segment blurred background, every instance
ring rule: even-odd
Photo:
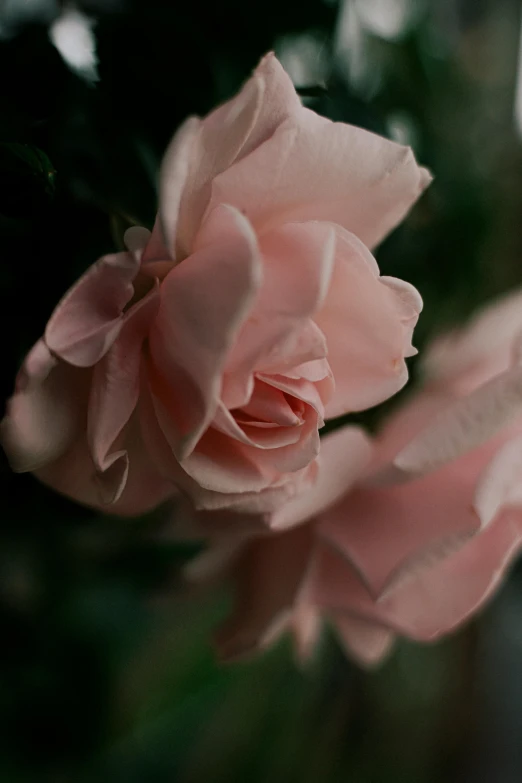
[[[203,114],[234,93],[264,52],[274,48],[308,104],[328,117],[358,124],[413,146],[418,159],[433,170],[435,182],[408,220],[377,250],[381,270],[413,282],[423,294],[426,306],[417,331],[417,347],[443,328],[462,320],[485,300],[522,283],[522,75],[521,0],[184,0],[0,0],[0,270],[2,338],[1,400],[4,405],[23,355],[39,336],[58,298],[92,261],[120,245],[124,229],[135,223],[151,226],[155,214],[157,169],[169,137],[187,114]],[[312,666],[300,672],[286,642],[255,662],[219,668],[210,650],[210,631],[226,611],[227,595],[186,595],[179,571],[192,552],[167,538],[161,512],[132,522],[103,517],[51,493],[28,475],[13,476],[3,456],[0,522],[0,782],[5,783],[171,783],[491,783],[518,783],[522,778],[522,570],[515,567],[506,586],[478,620],[441,644],[422,646],[401,642],[380,671],[362,672],[346,660],[333,639],[326,637]],[[382,407],[364,420],[371,427],[383,413]]]

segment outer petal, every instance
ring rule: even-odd
[[[418,481],[380,489],[359,489],[342,499],[339,504],[323,514],[317,532],[354,566],[373,595],[378,595],[399,579],[415,572],[431,561],[443,557],[480,529],[480,521],[473,507],[475,488],[481,471],[491,458],[491,449],[487,448]]]
[[[161,238],[154,230],[153,235],[155,241],[149,252],[151,258],[156,257],[163,244],[171,258],[176,259],[176,245],[182,257],[189,254],[189,249],[186,245],[182,246],[181,240],[178,236],[178,228],[180,220],[180,210],[185,188],[189,179],[191,169],[194,165],[193,158],[197,161],[201,146],[201,121],[196,117],[189,117],[177,131],[165,153],[162,163],[160,175],[160,202],[159,223],[161,230]]]
[[[444,384],[446,388],[462,393],[468,393],[509,368],[513,357],[513,345],[520,340],[522,332],[522,291],[517,291],[495,301],[489,306],[479,311],[466,326],[436,340],[423,356],[423,367],[429,380]]]
[[[304,526],[283,537],[272,537],[261,539],[251,545],[239,561],[235,579],[236,608],[233,615],[220,630],[217,635],[217,645],[220,657],[228,660],[258,651],[269,645],[288,626],[301,589],[307,577],[311,541],[309,528]]]
[[[150,377],[156,408],[169,442],[180,458],[190,453],[213,418],[219,397],[224,366],[239,329],[251,307],[254,296],[261,283],[262,270],[254,236],[247,221],[234,209],[223,206],[214,212],[207,226],[207,242],[187,262],[175,267],[162,283],[160,310],[150,336],[151,365]]]
[[[392,632],[384,626],[354,617],[348,614],[337,613],[332,619],[334,627],[349,657],[353,657],[360,664],[366,667],[372,667],[380,664],[390,651],[395,637]]]
[[[309,491],[303,491],[267,518],[268,525],[275,530],[281,530],[292,527],[312,518],[336,503],[343,496],[347,493],[355,481],[360,478],[370,460],[371,452],[371,443],[362,429],[358,427],[347,426],[328,435],[321,440],[321,448],[318,466],[318,478]]]
[[[246,158],[217,176],[213,184],[211,204],[230,203],[244,210],[256,227],[261,229],[291,221],[325,220],[340,224],[355,234],[370,248],[378,243],[401,221],[430,181],[429,173],[418,167],[410,149],[353,126],[329,121],[304,108],[299,114],[283,123],[269,140]]]
[[[389,594],[379,607],[379,612],[386,622],[408,635],[421,640],[432,640],[448,632],[474,614],[494,592],[509,565],[520,549],[522,538],[522,527],[519,514],[511,512],[505,514],[486,530],[452,555],[419,574],[418,579],[405,584]]]
[[[299,600],[293,610],[290,622],[290,629],[293,633],[295,654],[298,663],[302,665],[306,665],[312,656],[319,640],[322,629],[322,618],[320,613],[317,608],[305,600]]]
[[[137,404],[139,396],[141,355],[143,342],[148,332],[159,305],[159,293],[157,285],[149,294],[132,308],[125,316],[119,336],[105,356],[94,368],[88,414],[87,435],[94,463],[100,471],[104,471],[110,450],[130,418]]]
[[[475,499],[475,505],[483,526],[488,525],[497,515],[501,509],[512,507],[520,508],[522,504],[522,437],[518,435],[506,443],[495,456],[484,472],[480,480]]]
[[[458,399],[449,405],[396,456],[394,463],[405,475],[421,475],[432,471],[492,438],[522,413],[522,365],[518,365],[480,387],[466,397]]]
[[[417,350],[412,344],[412,335],[423,307],[423,301],[418,291],[410,284],[399,279],[387,276],[381,276],[380,279],[381,284],[388,286],[394,294],[394,301],[397,311],[398,316],[403,327],[404,347],[404,356],[409,357],[417,354]]]
[[[127,456],[123,465],[118,452],[114,455],[116,459],[101,474],[96,468],[91,458],[85,437],[79,437],[71,448],[59,459],[36,472],[38,478],[59,492],[85,505],[97,508],[111,514],[126,516],[135,516],[148,512],[177,493],[173,484],[167,481],[156,471],[145,450],[136,429],[132,426],[128,429],[126,438],[123,445]]]
[[[377,601],[373,599],[354,569],[334,550],[324,547],[318,551],[318,569],[314,584],[314,598],[323,610],[337,613],[343,611],[383,625],[418,640],[429,641],[449,632],[477,611],[493,593],[509,564],[520,548],[522,538],[520,516],[512,512],[505,514],[478,536],[449,556],[420,571],[415,577],[398,585]]]
[[[309,589],[310,598],[318,607],[322,611],[331,617],[347,614],[352,617],[358,618],[387,625],[381,618],[379,611],[379,604],[371,594],[353,565],[335,548],[316,539],[314,547],[314,567]]]
[[[123,311],[134,294],[133,281],[139,269],[139,261],[136,256],[130,253],[120,253],[113,255],[105,256],[92,266],[88,270],[63,298],[56,308],[47,325],[45,333],[45,342],[52,353],[70,364],[80,367],[92,366],[104,355],[119,333]]]
[[[271,137],[284,120],[293,116],[298,116],[303,109],[300,98],[297,94],[290,78],[281,65],[274,53],[270,52],[262,58],[253,76],[262,80],[264,86],[263,97],[255,124],[238,157],[238,161],[245,157]]]
[[[326,337],[328,348],[328,359],[335,381],[336,390],[327,408],[327,418],[368,408],[381,402],[397,392],[407,381],[407,369],[403,357],[412,351],[408,349],[411,330],[405,335],[405,319],[412,323],[416,320],[416,305],[420,303],[410,286],[402,283],[400,289],[391,286],[388,279],[381,281],[376,273],[374,260],[367,249],[355,236],[341,231],[338,235],[335,267],[329,292],[324,304],[314,319]],[[409,297],[405,302],[406,291]]]
[[[29,353],[17,378],[17,387],[13,396],[8,402],[6,415],[0,426],[1,441],[13,469],[19,472],[32,471],[57,458],[67,450],[84,424],[87,391],[89,386],[89,371],[72,368],[52,357],[44,341],[40,340]]]
[[[426,428],[427,428],[438,414],[454,402],[454,398],[440,389],[430,389],[420,392],[414,392],[406,396],[406,400],[384,423],[376,438],[376,450],[372,473],[368,476],[368,484],[379,485],[383,483],[395,483],[405,477],[393,464],[395,457]]]
[[[284,119],[302,107],[289,78],[273,55],[267,55],[261,62],[256,71],[237,96],[218,108],[201,122],[192,117],[178,132],[166,153],[161,172],[161,210],[166,242],[171,251],[176,240],[179,256],[188,255],[210,197],[210,185],[215,176],[224,171],[269,138]]]

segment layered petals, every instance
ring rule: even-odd
[[[175,497],[177,492],[175,485],[160,475],[144,449],[140,434],[135,425],[128,427],[121,445],[121,453],[115,453],[111,464],[107,464],[103,473],[98,470],[92,459],[85,436],[78,436],[71,448],[58,459],[36,472],[37,477],[44,483],[61,493],[85,505],[121,516],[134,516],[148,512],[162,503]]]
[[[411,333],[423,303],[417,292],[408,284],[379,277],[373,257],[356,236],[347,232],[338,231],[336,259],[331,285],[323,306],[314,320],[326,337],[328,346],[328,360],[335,382],[335,393],[328,406],[327,415],[331,417],[372,407],[397,392],[407,381],[407,369],[403,358],[411,354]]]
[[[445,471],[424,480],[389,488],[357,489],[329,511],[324,512],[317,528],[318,534],[356,569],[372,594],[377,597],[397,581],[421,568],[433,558],[439,558],[474,534],[480,527],[480,521],[473,507],[474,491],[478,477],[473,466],[462,465],[459,471]]]
[[[268,529],[249,524],[250,533],[235,550],[233,563],[222,561],[222,576],[233,577],[236,601],[244,587],[237,577],[249,556],[248,573],[257,574],[257,593],[245,589],[242,600],[248,602],[234,620],[234,639],[248,626],[247,605],[256,606],[266,590],[271,608],[278,604],[271,592],[275,583],[261,552],[269,552],[279,574],[283,558],[295,589],[281,592],[283,611],[270,613],[247,634],[252,651],[267,646],[283,630],[291,631],[308,654],[322,620],[330,622],[348,655],[367,667],[379,662],[388,652],[397,634],[428,642],[448,633],[475,614],[494,593],[522,545],[522,412],[519,401],[520,365],[519,338],[511,323],[504,326],[510,348],[490,340],[484,342],[484,369],[479,368],[480,344],[472,330],[452,337],[460,361],[456,365],[448,352],[437,373],[431,373],[425,388],[411,397],[385,424],[372,442],[359,428],[347,427],[324,437],[316,482],[280,509],[263,516]],[[405,325],[419,307],[415,295],[393,281],[387,286],[399,298]],[[494,362],[488,352],[492,344],[508,363],[495,377],[488,376]],[[292,541],[306,532],[308,547],[294,557]],[[480,386],[470,385],[470,366],[475,378],[487,378]],[[458,368],[445,384],[445,366]],[[462,346],[469,344],[471,360],[468,364]],[[219,535],[212,540],[211,549],[218,549]],[[477,317],[479,337],[484,323]],[[461,370],[466,382],[458,382]]]
[[[265,369],[284,370],[309,359],[325,357],[327,349],[324,338],[311,319],[320,306],[330,286],[335,255],[335,235],[331,226],[319,223],[305,224],[289,224],[262,237],[259,243],[263,261],[264,284],[257,297],[251,315],[244,325],[227,361],[227,372],[232,375],[242,375]]]
[[[373,622],[420,641],[431,641],[452,630],[479,609],[497,587],[509,564],[519,550],[522,539],[519,516],[508,513],[485,532],[446,557],[422,569],[413,580],[399,584],[376,602],[355,570],[349,567],[339,553],[327,547],[320,549],[317,574],[314,584],[314,600],[325,610],[336,613],[343,612]]]
[[[185,264],[175,267],[162,283],[160,310],[150,333],[150,378],[157,411],[172,446],[180,458],[190,453],[215,414],[220,392],[222,370],[238,330],[248,313],[255,293],[262,281],[262,273],[254,234],[241,214],[229,207],[219,207],[211,217],[201,240],[201,249]]]

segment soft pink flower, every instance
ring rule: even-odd
[[[207,550],[187,568],[191,578],[203,580],[228,574],[236,585],[236,610],[217,635],[221,656],[231,658],[267,647],[284,629],[293,631],[300,655],[307,655],[313,647],[323,618],[332,623],[350,655],[368,665],[378,662],[388,650],[396,633],[426,642],[452,630],[480,608],[493,592],[522,543],[522,367],[519,360],[522,329],[522,294],[516,294],[487,309],[466,328],[436,343],[427,358],[429,382],[387,423],[373,444],[356,426],[343,428],[323,438],[317,484],[267,518],[272,533],[256,519],[230,513],[217,518],[210,512],[195,515],[193,530],[211,541]]]
[[[143,228],[131,228],[125,237],[129,252],[105,257],[87,271],[56,308],[43,337],[25,361],[3,425],[3,442],[15,470],[34,470],[44,481],[87,504],[113,503],[113,511],[142,511],[167,497],[174,483],[188,493],[199,507],[235,506],[257,510],[272,509],[315,480],[320,428],[326,418],[374,406],[400,389],[408,377],[404,358],[414,353],[410,338],[422,304],[418,293],[406,282],[381,276],[370,249],[401,221],[429,181],[427,172],[417,166],[411,150],[355,127],[328,121],[302,106],[290,80],[274,56],[269,54],[237,96],[204,119],[190,118],[178,131],[165,155],[160,178],[160,210],[152,235]]]

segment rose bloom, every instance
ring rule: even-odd
[[[113,512],[138,513],[154,507],[179,487],[201,508],[228,506],[257,511],[271,510],[315,481],[320,429],[325,419],[376,405],[399,390],[407,380],[406,358],[415,352],[410,342],[422,301],[410,284],[380,274],[370,249],[402,220],[431,178],[417,165],[411,150],[353,126],[328,121],[303,106],[276,57],[267,55],[238,95],[202,120],[191,117],[178,131],[166,153],[161,171],[159,215],[152,233],[137,226],[126,233],[127,252],[106,256],[91,267],[55,308],[43,336],[24,361],[2,428],[2,441],[14,470],[31,472],[61,492],[90,505],[111,504]]]
[[[220,656],[230,659],[268,647],[284,630],[292,630],[301,658],[312,652],[323,619],[331,622],[349,655],[367,666],[382,660],[397,633],[421,641],[431,641],[455,628],[481,607],[498,585],[507,566],[519,551],[522,537],[522,294],[518,293],[485,310],[464,329],[436,342],[426,358],[427,383],[387,422],[373,443],[360,428],[348,426],[324,437],[317,483],[273,514],[248,516],[226,512],[198,512],[188,521],[195,535],[206,536],[209,547],[187,567],[189,578],[204,582],[227,577],[235,586],[235,610],[216,635]]]

